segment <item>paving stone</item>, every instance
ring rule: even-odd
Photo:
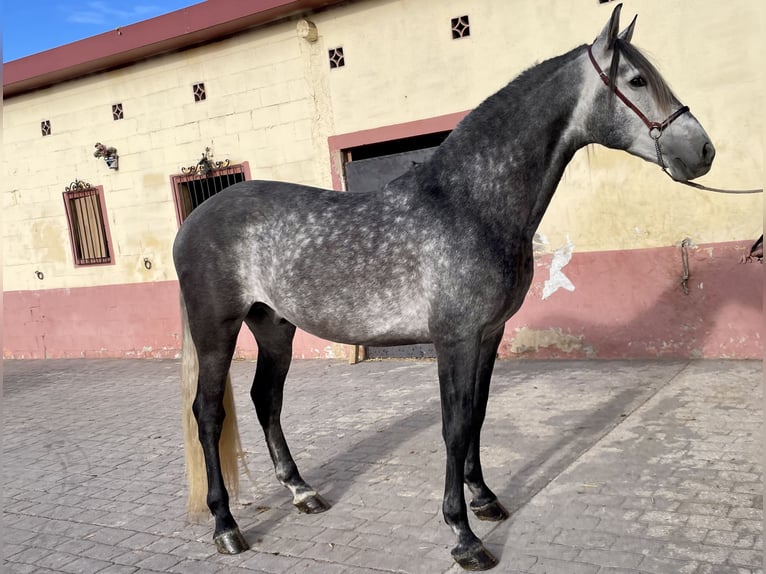
[[[666,558],[662,558],[657,556],[644,556],[638,567],[640,572],[645,572],[653,574],[696,574],[698,566],[698,562],[694,561],[682,560]]]
[[[729,518],[722,518],[706,515],[690,515],[686,523],[688,527],[712,530],[728,530],[732,531],[736,528],[737,520]]]
[[[124,530],[116,528],[102,527],[86,536],[85,539],[93,542],[110,545],[116,545],[136,535],[136,532],[128,530]]]
[[[639,517],[639,521],[652,524],[680,525],[687,524],[690,515],[681,513],[664,511],[646,511]]]
[[[133,574],[139,571],[135,567],[120,565],[111,565],[99,571],[99,574]],[[207,572],[210,572],[209,568]]]
[[[736,526],[735,527],[737,531],[746,533],[750,533],[758,535],[762,535],[762,522],[754,520],[743,519],[735,522]]]
[[[538,541],[528,541],[521,549],[524,553],[537,556],[559,560],[574,560],[578,555],[581,550],[561,544],[550,543]]]
[[[664,542],[645,538],[632,537],[623,535],[616,538],[610,548],[611,550],[628,552],[641,555],[648,556],[657,555],[663,547]]]
[[[179,557],[167,554],[151,554],[151,555],[136,563],[135,565],[141,569],[147,569],[161,571],[166,571],[180,562]]]
[[[681,503],[677,501],[663,498],[661,497],[644,497],[638,496],[634,498],[626,498],[622,505],[623,508],[630,509],[655,510],[662,511],[670,511],[672,512],[678,510]]]
[[[607,567],[624,568],[636,568],[643,558],[643,555],[626,552],[591,548],[588,548],[581,551],[577,559],[579,561],[596,564]]]
[[[662,525],[648,527],[645,531],[646,536],[652,538],[666,540],[690,542],[702,542],[710,530],[702,528],[694,528],[683,526]]]
[[[310,560],[302,560],[289,569],[285,574],[344,574],[346,571],[346,567],[341,564],[322,562],[318,562]]]
[[[301,555],[314,560],[330,563],[339,562],[344,564],[351,555],[359,551],[359,549],[351,546],[319,543],[321,544],[315,544],[302,552]],[[387,545],[391,540],[386,540]]]
[[[730,518],[748,519],[756,521],[762,521],[764,516],[763,504],[762,506],[750,508],[738,507],[730,508],[728,516]]]
[[[762,549],[754,550],[743,550],[737,549],[730,552],[730,561],[735,564],[753,568],[762,565],[764,558]]]
[[[98,543],[91,543],[91,546],[81,551],[80,555],[84,557],[105,561],[110,561],[114,558],[123,554],[127,551],[125,548],[113,545]]]
[[[744,549],[753,548],[755,543],[755,536],[751,534],[745,534],[736,532],[712,530],[708,534],[704,540],[705,544],[725,546]]]
[[[400,555],[391,549],[381,550],[362,549],[349,556],[346,562],[351,565],[387,571],[404,572],[415,574],[429,574],[443,571],[450,563],[446,560],[440,560]]]
[[[200,560],[213,557],[216,552],[215,548],[212,542],[206,543],[198,542],[182,542],[180,545],[173,549],[168,551],[168,553],[185,558]]]
[[[600,567],[596,565],[573,562],[568,560],[564,561],[542,557],[528,570],[534,574],[597,574]]]
[[[3,566],[8,574],[30,574],[39,571],[37,566],[29,564],[23,564],[15,563],[6,559],[3,563]]]
[[[28,565],[9,564],[11,568],[10,572],[13,574],[20,573],[32,572],[35,574],[60,574],[60,571],[52,570],[47,568],[43,568],[38,566],[32,566],[30,570]]]
[[[63,572],[74,574],[94,574],[102,572],[106,569],[113,566],[108,562],[82,557],[80,557],[59,568]]]
[[[263,571],[272,574],[281,574],[290,569],[303,559],[262,552],[257,553],[253,553],[240,565],[245,570],[251,569],[255,571]]]
[[[348,545],[353,540],[358,537],[358,532],[355,530],[343,530],[336,528],[328,528],[317,534],[312,541],[319,543],[334,544]]]
[[[608,548],[615,543],[616,539],[614,535],[588,530],[579,530],[570,529],[566,530],[562,530],[558,536],[553,540],[558,544],[582,548]]]
[[[80,560],[76,556],[61,552],[53,552],[45,556],[34,561],[36,566],[53,570],[64,570],[67,566],[67,565],[76,560]]]
[[[684,558],[703,562],[716,563],[720,564],[726,561],[730,553],[730,549],[722,547],[691,543],[685,543],[674,542],[667,544],[663,554],[669,557],[680,559]]]
[[[216,571],[216,569],[211,567],[211,562],[199,560],[184,560],[167,569],[169,570],[167,571],[176,574],[210,574]]]
[[[17,553],[12,556],[14,562],[24,564],[29,564],[36,565],[54,553],[47,549],[41,548],[25,548],[25,549]]]
[[[693,502],[685,502],[680,504],[676,511],[682,513],[698,515],[707,515],[721,517],[725,517],[732,510],[730,506],[726,505],[704,504]]]
[[[143,549],[153,543],[155,543],[160,539],[155,535],[138,532],[134,534],[126,539],[117,542],[117,546],[118,546],[130,549]]]
[[[762,573],[761,569],[752,570],[749,568],[745,568],[732,564],[719,564],[715,565],[707,564],[701,564],[696,574],[753,574],[757,571]]]

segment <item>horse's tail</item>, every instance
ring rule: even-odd
[[[181,391],[182,395],[182,412],[185,446],[185,461],[188,486],[188,515],[191,520],[203,520],[208,514],[207,502],[207,480],[204,456],[199,439],[197,422],[192,409],[197,390],[199,368],[196,348],[191,336],[185,303],[181,295],[182,345],[181,361],[182,371]],[[225,416],[219,446],[221,468],[228,493],[236,500],[239,493],[239,459],[247,472],[238,429],[230,373],[227,373],[224,397]]]

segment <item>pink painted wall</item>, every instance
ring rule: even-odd
[[[750,241],[701,246],[688,251],[689,270],[688,295],[683,292],[681,281],[683,271],[680,247],[673,247],[624,251],[576,253],[563,271],[575,286],[573,293],[561,289],[542,302],[541,295],[550,262],[538,259],[533,286],[521,311],[508,322],[500,355],[509,356],[515,329],[526,327],[534,330],[561,329],[563,333],[582,338],[582,348],[567,353],[554,346],[521,353],[538,357],[567,357],[634,358],[655,357],[704,358],[763,358],[763,265],[759,263],[739,264],[739,258],[750,249]]]
[[[648,357],[762,358],[763,352],[762,288],[763,266],[757,263],[739,264],[738,259],[750,244],[741,242],[701,246],[689,251],[689,295],[683,293],[680,283],[682,268],[679,247],[607,252],[575,253],[563,271],[575,286],[575,291],[559,290],[543,301],[542,290],[549,273],[550,255],[538,259],[533,285],[520,312],[509,321],[500,351],[501,357],[550,357],[637,358]],[[4,293],[4,358],[103,357],[175,357],[180,348],[177,282],[167,282]],[[344,349],[300,331],[295,339],[294,356],[305,358],[341,357]],[[240,336],[237,356],[243,359],[256,356],[255,343],[246,328]],[[545,334],[533,344],[518,349],[518,338],[537,333]]]
[[[172,358],[179,355],[181,342],[178,285],[176,281],[48,290],[4,292],[3,358],[29,359],[36,358],[109,357],[120,358]],[[295,337],[295,356],[299,358],[320,358],[326,355],[325,349],[332,344],[300,331]],[[251,358],[257,356],[257,348],[253,338],[246,328],[239,334],[237,358]]]
[[[97,357],[174,357],[180,347],[178,290],[176,281],[81,288],[8,292],[4,293],[4,357],[23,358]]]

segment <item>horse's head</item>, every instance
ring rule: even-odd
[[[687,107],[681,104],[654,66],[630,43],[636,19],[623,31],[619,32],[621,4],[616,6],[607,25],[589,48],[586,63],[586,86],[593,87],[593,103],[589,124],[592,135],[596,142],[611,148],[622,149],[665,168],[674,179],[686,181],[709,172],[715,154],[715,150],[706,132]]]

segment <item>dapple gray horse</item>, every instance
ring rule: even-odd
[[[443,515],[458,539],[451,555],[465,569],[482,571],[498,563],[470,528],[463,485],[473,494],[470,509],[482,520],[504,520],[508,514],[484,480],[480,460],[480,431],[484,420],[492,371],[505,323],[520,308],[533,277],[532,240],[566,166],[578,149],[593,143],[625,151],[660,165],[676,180],[686,181],[709,172],[715,152],[708,136],[686,106],[682,106],[652,64],[631,43],[635,20],[619,34],[619,5],[596,40],[530,68],[466,116],[426,163],[419,164],[375,193],[342,193],[286,183],[251,181],[236,184],[203,203],[186,219],[175,240],[174,257],[190,332],[183,354],[198,356],[198,376],[192,363],[186,381],[193,407],[206,470],[208,507],[215,518],[214,538],[221,553],[239,553],[249,548],[231,513],[221,465],[226,440],[224,422],[235,423],[231,406],[224,408],[228,373],[238,333],[244,321],[257,340],[258,360],[251,394],[280,483],[289,488],[300,511],[313,513],[330,507],[301,477],[282,433],[280,415],[296,326],[331,342],[368,345],[393,345],[433,342],[437,355],[446,461]],[[191,482],[201,473],[189,467]]]

